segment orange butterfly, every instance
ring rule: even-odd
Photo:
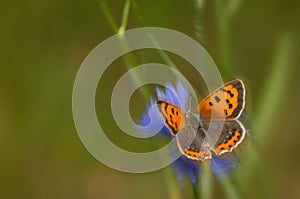
[[[211,159],[213,152],[218,155],[228,152],[230,152],[242,142],[245,136],[245,129],[241,122],[238,119],[244,110],[245,104],[245,88],[243,82],[237,79],[227,83],[212,93],[200,102],[195,113],[190,113],[192,112],[185,113],[178,107],[167,102],[158,100],[156,101],[156,105],[165,121],[165,125],[169,130],[173,136],[176,136],[178,146],[183,155],[191,159],[200,160]],[[194,137],[192,143],[187,144],[184,139],[180,139],[176,135],[183,131],[189,134],[193,133]],[[208,126],[210,129],[211,134],[208,134]],[[215,132],[220,132],[220,135],[215,135]],[[211,141],[214,136],[215,138],[215,142]]]

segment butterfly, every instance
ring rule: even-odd
[[[165,101],[157,100],[155,103],[164,121],[165,125],[169,130],[172,135],[176,137],[178,147],[181,153],[190,159],[203,161],[203,160],[212,158],[212,154],[221,155],[227,152],[232,152],[244,139],[246,131],[242,123],[238,120],[244,110],[245,104],[245,87],[243,81],[236,79],[225,84],[213,92],[198,104],[196,111],[192,112],[188,111],[187,113],[183,112],[179,107]],[[187,142],[187,137],[190,137],[193,136],[191,141]]]

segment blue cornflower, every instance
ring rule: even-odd
[[[168,83],[164,86],[168,89],[164,91],[159,88],[156,89],[157,100],[165,101],[174,105],[180,108],[183,112],[187,112],[189,107],[188,101],[190,96],[188,91],[180,81],[175,89],[172,84]],[[194,186],[198,181],[198,179],[201,175],[201,171],[200,167],[201,161],[197,161],[190,159],[183,155],[174,162],[172,166],[176,172],[178,179],[182,179],[187,173]],[[210,167],[214,175],[219,179],[220,174],[228,172],[233,167],[238,167],[238,165],[234,158],[234,156],[229,154],[230,155],[217,156],[213,154],[212,159],[210,160],[204,160],[206,161],[210,161]],[[141,125],[145,127],[143,130],[144,133],[151,132],[157,126],[161,125],[163,122],[161,117],[157,109],[150,109],[150,107],[154,107],[155,102],[153,98],[150,99],[150,105],[147,105],[146,108],[147,113],[141,115]],[[172,136],[168,129],[165,126],[161,129],[160,134],[165,135]],[[147,126],[151,122],[153,126]]]

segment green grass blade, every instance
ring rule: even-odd
[[[114,20],[112,15],[109,9],[108,8],[106,3],[105,0],[98,0],[98,2],[101,8],[104,13],[105,17],[106,17],[111,27],[116,34],[118,31],[118,27]]]
[[[208,162],[203,162],[203,165],[201,167],[202,175],[203,175],[201,179],[200,187],[199,188],[201,192],[200,191],[200,195],[199,199],[201,198],[206,199],[211,199],[212,197],[212,193],[213,189],[212,184],[212,180],[214,176],[213,175],[209,165]]]
[[[119,33],[124,32],[126,29],[127,24],[130,10],[130,6],[131,0],[127,0],[125,3],[123,11],[122,20],[121,25],[119,29]]]
[[[180,191],[179,191],[180,189],[178,185],[177,180],[173,173],[172,169],[169,166],[167,169],[166,167],[164,174],[165,174],[164,176],[166,180],[167,184],[169,198],[174,199],[181,199]]]
[[[240,195],[239,191],[236,188],[232,182],[230,176],[229,176],[225,174],[224,174],[220,176],[221,180],[221,182],[224,192],[227,197],[226,198],[234,199],[238,199],[243,198]]]
[[[258,109],[256,109],[260,111],[256,115],[254,122],[254,130],[257,137],[258,135],[261,141],[263,136],[267,135],[267,130],[272,120],[277,115],[276,113],[278,109],[280,102],[284,99],[285,94],[283,93],[288,82],[288,75],[290,71],[291,64],[290,63],[292,57],[291,56],[293,49],[292,35],[290,33],[286,33],[281,36],[276,54],[275,53],[275,58],[272,69],[273,69],[270,73],[270,78],[266,82]]]

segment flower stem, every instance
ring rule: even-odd
[[[193,194],[195,199],[199,199],[199,191],[197,186],[198,182],[197,184],[192,184]]]
[[[119,33],[121,33],[125,31],[126,29],[127,24],[129,15],[130,7],[130,0],[127,0],[125,3],[123,11],[122,20],[121,25],[119,29]]]
[[[105,0],[98,0],[99,3],[104,13],[104,14],[108,20],[115,34],[118,34],[119,38],[123,45],[125,49],[128,48],[128,44],[124,38],[122,34],[125,30],[127,25],[129,14],[130,8],[130,4],[131,0],[126,0],[123,10],[122,18],[122,22],[120,28],[118,28],[117,24],[113,18],[111,13],[108,8],[106,2],[105,4]],[[137,61],[133,55],[132,52],[128,52],[123,59],[124,62],[127,69],[128,70],[132,69],[133,67],[137,65]],[[131,73],[130,72],[132,78],[137,85],[141,85],[142,79],[137,74]],[[147,91],[148,90],[143,89],[141,90],[142,96],[146,99],[147,99],[149,95]]]
[[[201,198],[208,199],[212,198],[211,194],[212,192],[212,180],[213,176],[209,166],[207,162],[203,164],[202,164],[201,168],[203,176],[202,181],[201,185],[200,183],[201,194]]]
[[[114,20],[112,15],[105,2],[105,0],[98,0],[99,4],[111,27],[116,34],[118,31],[117,24],[115,22],[115,20]]]
[[[181,198],[178,186],[177,185],[175,182],[176,182],[176,178],[175,178],[173,173],[170,167],[168,167],[167,169],[166,167],[164,174],[166,175],[164,175],[166,179],[167,183],[169,198],[176,199],[181,199]]]

